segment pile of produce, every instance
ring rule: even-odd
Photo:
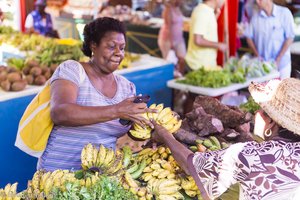
[[[0,87],[5,91],[19,91],[23,90],[26,86],[27,84],[27,82],[25,78],[20,71],[13,67],[10,67],[0,66]]]
[[[228,106],[223,104],[218,100],[214,98],[205,96],[198,96],[195,100],[192,111],[186,114],[185,118],[182,123],[182,127],[178,130],[175,136],[178,140],[186,144],[196,146],[203,143],[205,147],[214,150],[217,148],[225,147],[221,142],[228,143],[232,143],[246,141],[253,139],[250,133],[250,125],[249,123],[252,119],[252,115],[243,111],[235,106]],[[219,143],[213,138],[210,136],[214,136],[220,141]],[[207,138],[211,141],[206,140]]]
[[[239,106],[242,110],[246,112],[250,112],[251,114],[255,114],[256,111],[260,109],[260,108],[259,104],[256,103],[252,97],[249,97],[247,102],[243,104],[242,104]]]
[[[180,83],[197,86],[214,88],[225,87],[231,84],[236,83],[244,83],[248,78],[252,78],[261,77],[266,75],[277,69],[275,62],[269,61],[271,62],[262,61],[257,58],[251,58],[249,55],[245,55],[240,59],[233,57],[231,57],[225,65],[223,69],[211,70],[207,70],[203,67],[198,70],[190,72],[185,75],[184,79],[177,80],[178,83]]]
[[[198,70],[190,72],[186,74],[184,79],[177,80],[176,82],[191,85],[205,87],[215,88],[224,87],[229,85],[233,83],[242,83],[246,81],[245,76],[244,78],[243,74],[238,71],[233,73],[227,70],[207,70],[203,67]]]
[[[155,149],[150,148],[146,148],[134,155],[128,146],[123,147],[121,151],[115,151],[102,145],[98,148],[91,144],[87,144],[83,149],[81,154],[82,170],[74,171],[60,169],[50,172],[39,170],[34,174],[32,180],[29,181],[27,189],[17,194],[17,183],[11,184],[7,184],[4,189],[0,189],[0,193],[1,197],[13,199],[55,199],[59,200],[80,199],[96,199],[107,200],[111,199],[126,200],[146,200],[185,199],[185,196],[202,198],[193,178],[185,174],[183,170],[177,164],[168,148],[161,146]]]
[[[224,69],[234,73],[236,72],[240,72],[242,73],[244,77],[250,78],[261,77],[268,74],[273,71],[277,69],[275,62],[271,61],[263,61],[258,58],[253,58],[247,54],[246,54],[239,59],[235,57],[231,57],[224,66]]]

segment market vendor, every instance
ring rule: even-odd
[[[173,135],[169,133],[161,126],[153,122],[156,131],[153,135],[153,139],[165,143],[171,150],[174,157],[178,163],[187,173],[192,175],[196,182],[203,196],[207,199],[215,199],[223,193],[232,185],[236,183],[240,183],[240,199],[300,199],[295,193],[300,184],[300,168],[299,164],[300,160],[299,154],[300,150],[300,103],[298,99],[300,92],[300,80],[292,78],[287,79],[271,81],[267,84],[250,84],[249,90],[254,100],[261,106],[262,110],[259,110],[255,116],[255,122],[254,133],[266,141],[259,143],[253,141],[249,142],[232,144],[230,147],[216,151],[206,152],[197,152],[194,154],[188,149],[176,140]]]
[[[53,171],[57,169],[72,169],[77,170],[81,168],[81,163],[80,159],[81,151],[86,144],[91,143],[98,147],[101,143],[106,147],[115,148],[117,139],[125,134],[130,129],[130,125],[122,125],[119,121],[119,119],[129,120],[142,126],[152,125],[149,121],[142,117],[140,113],[149,112],[155,112],[155,110],[148,109],[146,103],[133,103],[136,93],[135,85],[122,76],[113,73],[118,67],[124,57],[125,49],[125,30],[123,24],[119,21],[113,18],[103,17],[95,20],[85,26],[84,31],[83,53],[91,59],[87,62],[78,62],[74,60],[68,60],[60,64],[50,79],[51,89],[51,117],[54,123],[54,127],[50,134],[46,148],[38,163],[38,169],[44,169],[48,171]]]
[[[50,14],[45,11],[47,4],[46,0],[37,0],[35,3],[35,10],[28,14],[26,18],[25,23],[26,33],[33,33],[40,34],[45,36],[59,38],[58,33],[57,31],[53,29],[52,19]]]
[[[191,16],[189,36],[188,47],[187,53],[185,57],[188,67],[192,70],[196,70],[202,67],[202,66],[208,69],[216,68],[217,64],[217,50],[224,51],[228,50],[226,44],[218,42],[217,18],[220,8],[224,5],[224,0],[203,0],[203,3],[198,4],[194,9]]]
[[[291,59],[290,46],[292,43],[295,35],[294,30],[294,22],[292,14],[288,8],[284,7],[274,4],[272,0],[256,0],[256,2],[260,10],[260,11],[254,14],[249,25],[244,33],[247,38],[248,47],[249,46],[253,52],[255,56],[259,57],[267,61],[275,61],[278,67],[278,71],[280,72],[280,78],[282,79],[287,78],[291,76]]]

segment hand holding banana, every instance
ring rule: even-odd
[[[149,111],[147,112],[142,113],[142,117],[149,121],[151,120],[160,125],[170,133],[174,133],[180,128],[182,121],[176,112],[172,111],[171,108],[167,107],[164,108],[163,104],[153,104],[149,107]],[[141,140],[145,140],[151,138],[151,132],[154,127],[153,124],[146,126],[147,127],[139,126],[141,125],[136,123],[133,125],[133,129],[129,131],[131,135],[133,138]],[[153,110],[157,110],[154,113]]]

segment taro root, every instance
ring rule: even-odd
[[[195,132],[200,136],[204,136],[208,135],[212,133],[216,133],[221,132],[224,130],[222,122],[217,118],[210,114],[207,114],[202,107],[196,107],[198,108],[194,109],[189,113],[186,116],[189,122],[189,126],[191,130]]]
[[[8,91],[10,90],[11,83],[7,80],[3,81],[2,81],[0,85],[3,90]]]
[[[22,79],[22,77],[20,73],[18,72],[11,72],[13,73],[9,73],[7,76],[7,80],[12,83],[16,81],[18,81]]]
[[[11,85],[11,91],[20,91],[24,89],[25,89],[25,88],[27,84],[26,80],[18,80],[20,81],[13,82]]]
[[[34,84],[37,85],[44,85],[45,84],[47,80],[46,80],[45,76],[41,75],[37,76],[34,80]]]
[[[42,69],[39,67],[32,67],[30,70],[30,74],[34,76],[35,77],[36,77],[42,74]]]
[[[29,85],[32,85],[34,80],[34,79],[33,75],[30,75],[30,74],[26,76],[26,80]]]
[[[193,133],[180,128],[174,135],[174,136],[177,140],[182,142],[186,144],[195,144],[195,141],[199,139],[202,140],[204,139]]]
[[[221,133],[221,136],[225,139],[229,141],[234,140],[241,134],[233,129],[227,128]]]
[[[226,127],[233,128],[239,125],[250,121],[249,115],[248,115],[237,107],[224,105],[218,100],[212,97],[202,96],[197,96],[194,103],[194,108],[201,107],[205,110],[205,112],[214,116],[221,120],[225,128]]]

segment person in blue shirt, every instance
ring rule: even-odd
[[[255,0],[260,10],[252,16],[250,23],[245,31],[245,35],[247,39],[247,43],[252,50],[255,56],[259,57],[264,60],[276,62],[281,79],[287,78],[291,76],[291,59],[290,46],[292,43],[295,35],[294,32],[294,26],[293,17],[291,13],[287,8],[274,4],[272,0]]]
[[[26,18],[25,24],[26,32],[27,33],[33,33],[40,34],[45,36],[54,37],[58,37],[58,35],[57,31],[53,29],[53,25],[51,15],[45,11],[45,9],[47,5],[46,0],[37,0],[35,3],[35,10],[30,13],[29,14]]]

